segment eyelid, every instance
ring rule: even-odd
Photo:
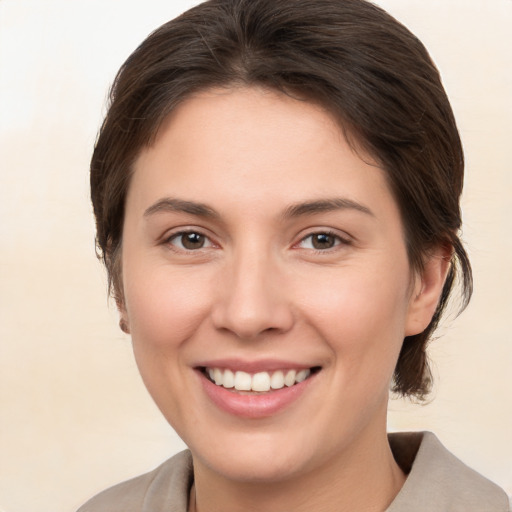
[[[168,231],[164,234],[162,238],[162,244],[172,248],[173,250],[185,252],[186,253],[199,252],[205,249],[220,247],[213,239],[204,229],[193,226],[181,226]],[[196,249],[191,249],[181,248],[176,246],[172,244],[172,241],[179,238],[179,237],[190,233],[194,233],[203,236],[208,241],[209,245],[205,247],[203,247]]]
[[[299,241],[294,244],[294,247],[300,248],[299,246],[307,239],[316,235],[324,234],[335,238],[337,242],[333,247],[322,249],[309,248],[305,250],[314,251],[320,253],[324,253],[335,250],[340,246],[352,245],[353,239],[346,233],[335,230],[331,228],[318,228],[308,229],[306,233],[300,236]]]

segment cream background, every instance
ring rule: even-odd
[[[183,0],[109,1],[101,0],[0,0],[0,505],[4,512],[61,512],[73,510],[87,498],[107,486],[150,469],[183,446],[164,421],[144,389],[132,359],[129,339],[118,330],[115,308],[107,305],[104,273],[94,255],[94,232],[87,185],[88,161],[104,108],[107,89],[122,61],[150,31],[196,2]],[[512,283],[512,185],[510,155],[512,116],[512,0],[381,0],[377,2],[412,29],[425,43],[441,70],[460,126],[467,157],[467,182],[464,200],[465,237],[474,267],[476,287],[471,307],[454,323],[445,322],[441,338],[432,345],[436,383],[433,403],[424,407],[393,401],[390,406],[390,430],[431,429],[461,458],[512,493],[512,336],[508,323],[512,314],[510,291]]]

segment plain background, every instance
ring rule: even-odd
[[[197,2],[182,0],[0,0],[0,503],[4,512],[61,512],[73,510],[93,494],[110,485],[153,468],[183,446],[152,403],[141,382],[132,357],[129,338],[120,332],[115,308],[107,303],[105,275],[94,254],[94,227],[88,195],[88,162],[103,112],[108,87],[122,62],[150,31]],[[512,180],[511,176],[512,76],[512,0],[381,0],[376,2],[391,12],[423,40],[441,70],[460,128],[467,156],[467,175],[464,199],[464,237],[473,263],[476,286],[472,304],[459,319],[446,321],[431,349],[436,380],[432,403],[424,407],[393,400],[390,405],[389,430],[433,430],[454,453],[512,493],[512,335],[510,330],[512,271]]]

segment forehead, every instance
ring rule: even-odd
[[[267,201],[273,197],[285,198],[289,202],[300,202],[307,197],[332,195],[332,187],[338,187],[338,193],[361,195],[364,190],[371,195],[389,193],[383,172],[370,157],[347,142],[342,129],[332,115],[319,105],[271,90],[259,88],[236,88],[232,89],[213,89],[191,96],[173,111],[162,125],[153,144],[142,151],[134,165],[135,174],[130,189],[143,188],[150,195],[162,194],[162,188],[169,187],[169,193],[174,196],[178,192],[186,198],[219,200],[226,185],[244,201],[265,197]]]
[[[344,129],[331,111],[318,103],[305,97],[299,93],[285,93],[274,89],[261,86],[231,86],[227,86],[202,90],[187,97],[174,108],[157,130],[153,146],[178,124],[181,132],[188,129],[196,129],[200,126],[203,136],[207,134],[209,128],[213,128],[212,134],[217,141],[227,131],[232,138],[234,127],[242,136],[244,128],[260,128],[261,141],[266,134],[269,138],[285,124],[288,132],[298,139],[311,133],[309,129],[312,122],[322,125],[325,132],[330,132],[331,138],[344,137]],[[255,129],[250,134],[256,143],[260,142]],[[218,130],[223,123],[224,130]],[[231,139],[233,145],[235,140]]]

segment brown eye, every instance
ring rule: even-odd
[[[204,235],[197,233],[186,233],[182,235],[182,243],[185,248],[190,250],[202,248],[204,245],[205,239]]]
[[[312,235],[311,240],[312,246],[316,249],[327,249],[331,248],[335,246],[337,241],[336,237],[327,233],[320,233]]]
[[[169,243],[179,249],[190,251],[196,250],[211,246],[211,243],[208,238],[204,235],[200,233],[190,231],[192,232],[184,232],[178,233],[174,235],[169,239]]]
[[[322,251],[323,250],[328,250],[337,246],[343,243],[347,244],[348,242],[344,240],[339,236],[328,232],[319,232],[317,233],[313,233],[309,235],[302,239],[300,246],[305,249],[310,249]]]

